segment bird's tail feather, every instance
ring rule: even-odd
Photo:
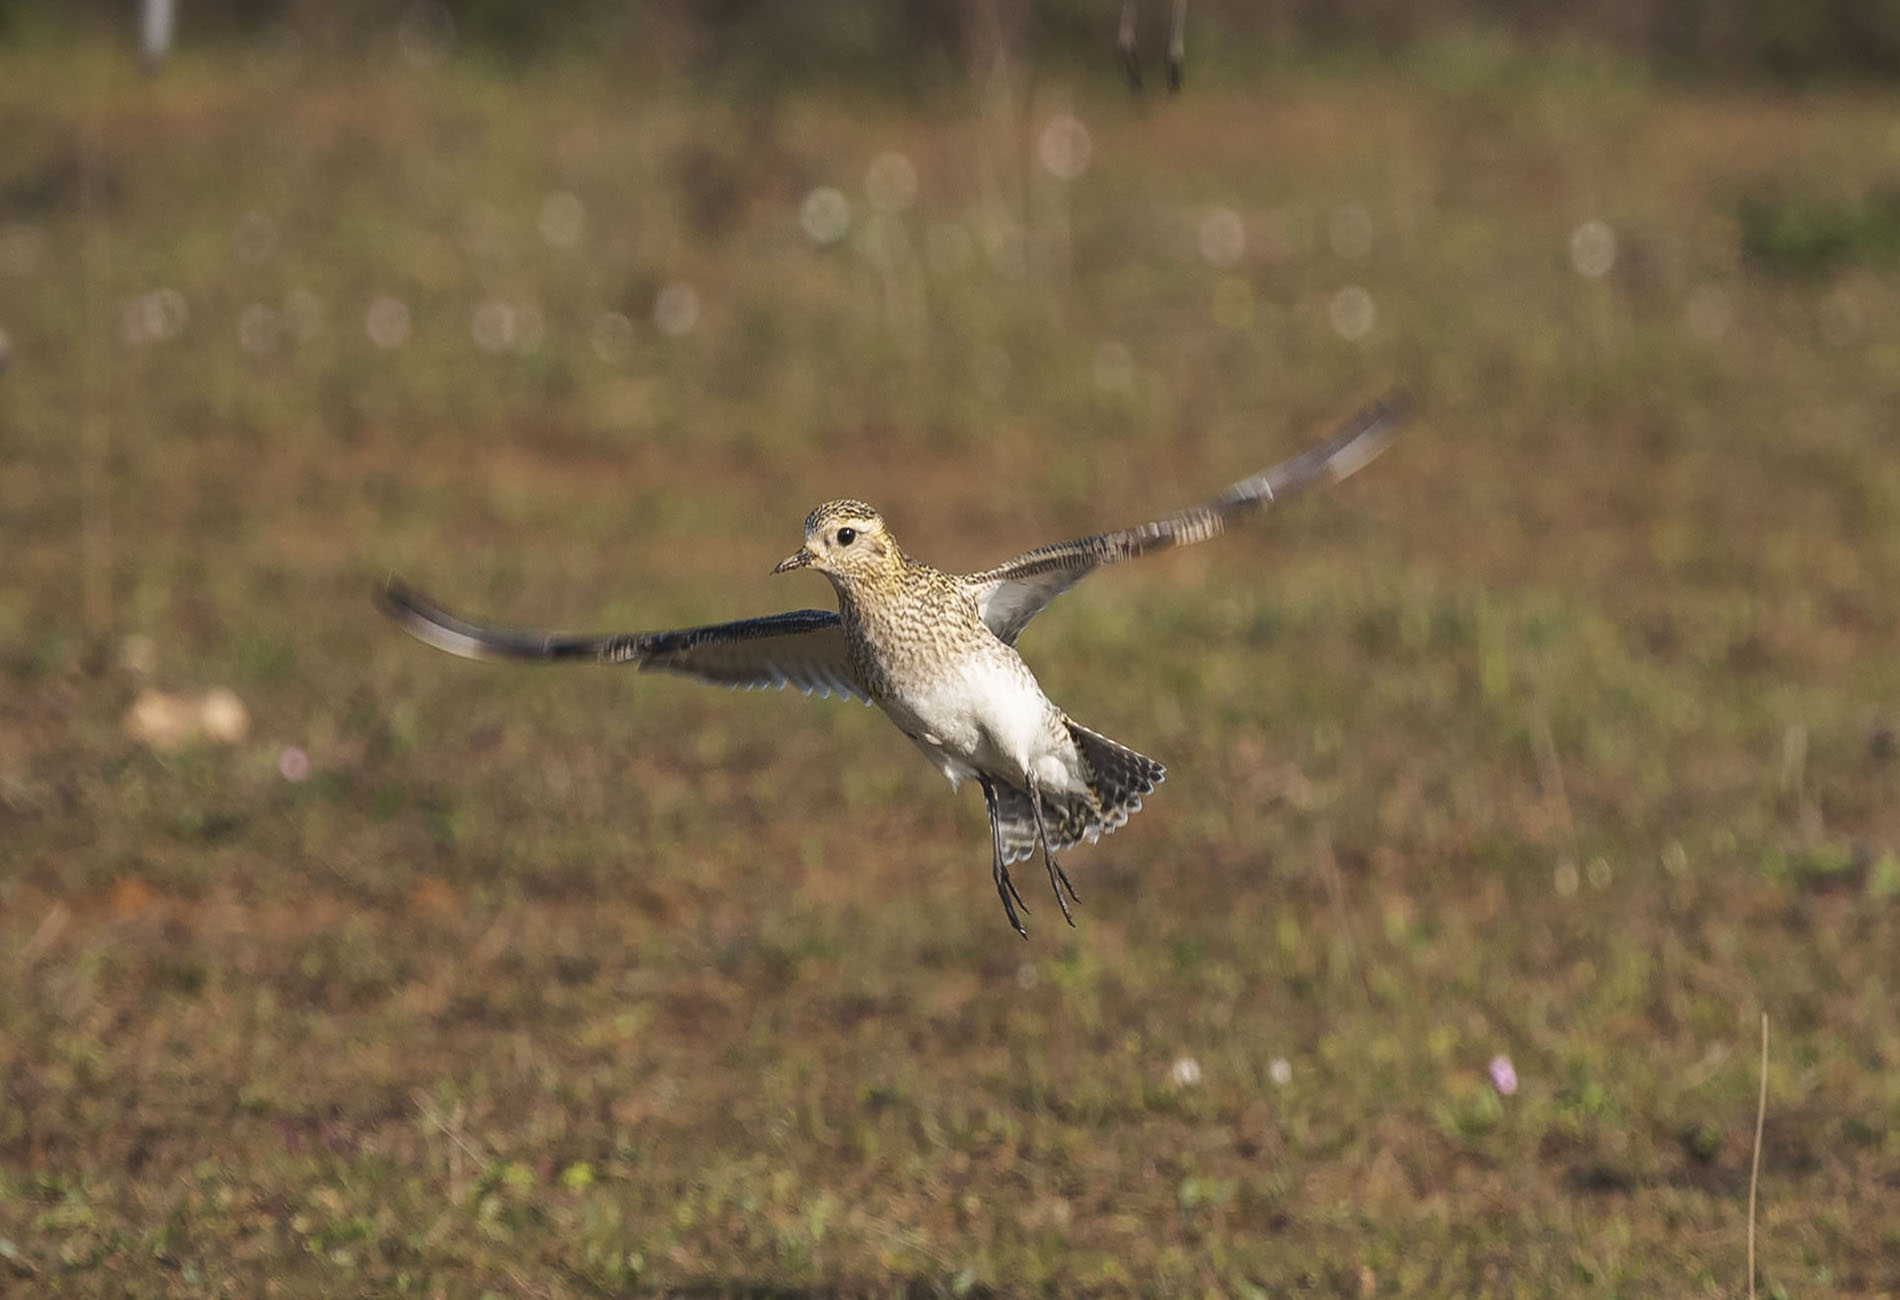
[[[1091,786],[1101,807],[1102,815],[1111,830],[1125,822],[1128,816],[1140,809],[1142,796],[1152,793],[1165,778],[1166,770],[1162,764],[1069,720],[1065,720],[1071,737],[1079,748],[1091,774]]]
[[[1165,766],[1069,720],[1065,723],[1089,770],[1092,800],[1043,792],[1042,802],[1052,850],[1059,852],[1080,842],[1094,843],[1103,834],[1116,830],[1142,807],[1142,797],[1153,792],[1165,777]],[[999,782],[996,786],[998,805],[997,809],[1006,863],[1029,859],[1035,852],[1037,837],[1034,809],[1027,792]]]

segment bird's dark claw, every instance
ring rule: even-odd
[[[1008,871],[1004,853],[997,795],[993,783],[986,777],[981,780],[992,831],[993,859],[993,878],[1011,927],[1026,941],[1028,935],[1017,914],[1017,906],[1026,914],[1030,910],[1019,894]]]
[[[1050,844],[1038,785],[1032,776],[1028,783],[1028,792],[1036,823],[1038,840],[1041,845],[1051,886],[1061,908],[1065,920],[1073,929],[1075,924],[1062,890],[1067,885],[1070,897],[1079,900],[1057,860]]]
[[[1026,914],[1030,910],[1020,897],[1006,867],[999,860],[997,864],[996,877],[997,888],[1009,922],[1014,930],[1024,939],[1028,939],[1027,931],[1019,919],[1016,910],[1019,905]]]

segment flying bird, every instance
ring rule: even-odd
[[[1406,401],[1392,396],[1359,412],[1328,440],[1272,468],[1235,483],[1211,500],[1143,525],[1037,548],[986,571],[964,575],[948,574],[908,557],[876,509],[856,499],[827,501],[806,518],[801,546],[772,572],[812,569],[830,579],[839,610],[808,609],[687,629],[597,635],[521,630],[475,622],[445,610],[396,578],[378,592],[379,605],[413,636],[439,649],[471,659],[549,662],[579,660],[674,672],[730,688],[794,687],[809,695],[846,697],[877,705],[953,784],[973,779],[983,791],[991,828],[994,884],[1011,927],[1027,938],[1017,908],[1027,909],[1007,869],[1040,851],[1064,918],[1074,925],[1067,899],[1079,899],[1056,855],[1121,827],[1165,777],[1163,765],[1076,723],[1048,699],[1014,646],[1023,629],[1055,598],[1096,568],[1220,536],[1230,525],[1317,484],[1345,479],[1385,450],[1406,418]]]

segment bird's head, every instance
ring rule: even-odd
[[[804,525],[804,544],[774,568],[775,574],[808,567],[827,575],[836,585],[890,571],[902,565],[902,555],[878,512],[866,503],[849,499],[827,502],[811,512]]]

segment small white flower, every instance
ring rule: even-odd
[[[665,333],[676,338],[692,331],[699,318],[700,304],[697,292],[692,286],[683,282],[675,281],[664,286],[657,297],[654,309],[655,324]]]
[[[825,245],[836,243],[848,233],[851,217],[849,201],[843,193],[834,187],[822,186],[813,189],[805,197],[800,206],[800,223],[808,237],[818,244]]]
[[[1336,333],[1346,341],[1356,341],[1365,337],[1371,332],[1376,320],[1376,308],[1370,292],[1358,285],[1349,285],[1340,289],[1331,299],[1328,309],[1329,320]]]
[[[397,349],[406,342],[410,334],[411,322],[409,307],[401,298],[391,295],[383,295],[372,303],[365,316],[365,329],[374,346],[387,351]]]
[[[1227,269],[1237,264],[1245,253],[1246,235],[1244,224],[1238,214],[1228,208],[1213,208],[1204,215],[1197,228],[1197,241],[1202,257],[1209,265],[1218,269]]]
[[[1037,152],[1038,161],[1049,174],[1060,180],[1072,181],[1080,177],[1087,168],[1091,157],[1092,145],[1087,127],[1072,114],[1057,114],[1045,124],[1039,137]]]
[[[189,321],[189,306],[183,294],[173,288],[162,288],[128,300],[121,309],[121,330],[126,341],[135,345],[172,339],[182,332]]]
[[[478,349],[490,353],[498,353],[514,347],[517,334],[517,315],[512,305],[498,299],[487,299],[477,305],[470,318],[470,336]]]
[[[1614,266],[1617,256],[1618,244],[1615,232],[1601,220],[1591,219],[1580,224],[1572,232],[1569,242],[1569,254],[1572,265],[1577,273],[1587,278],[1598,279],[1608,274]]]

